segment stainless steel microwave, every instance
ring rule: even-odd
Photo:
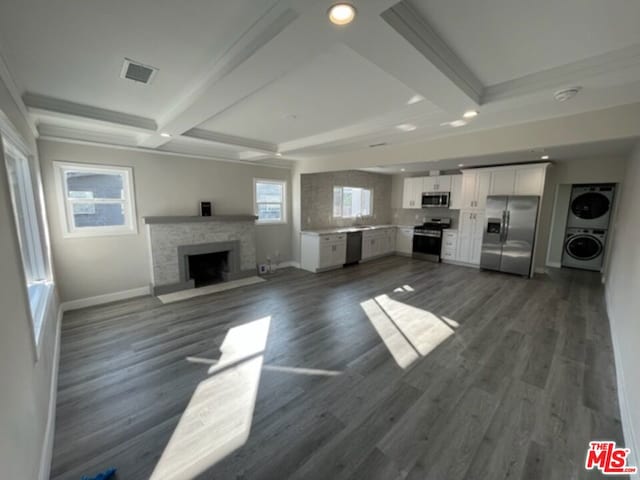
[[[422,194],[422,208],[434,208],[432,207],[448,208],[449,206],[450,192],[428,192]]]

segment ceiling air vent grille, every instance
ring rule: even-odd
[[[151,83],[158,70],[156,68],[142,64],[138,62],[125,58],[121,73],[121,78],[128,79],[138,83],[146,84],[147,85]]]

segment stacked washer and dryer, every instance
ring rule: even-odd
[[[613,205],[615,189],[615,184],[600,184],[596,185],[573,185],[569,209],[562,262],[562,266],[587,270],[601,271],[604,259],[607,236]]]

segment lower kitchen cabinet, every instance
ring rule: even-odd
[[[396,234],[396,228],[384,228],[386,229],[367,230],[363,232],[362,259],[363,260],[391,254],[395,252]]]
[[[396,236],[395,249],[399,254],[411,255],[413,250],[413,235],[414,231],[413,227],[398,227],[396,232]]]
[[[457,230],[445,229],[443,232],[442,245],[441,256],[442,260],[447,261],[456,261],[458,242],[458,234]]]
[[[301,268],[312,272],[316,272],[328,269],[340,267],[346,262],[346,234],[342,233],[340,234],[319,235],[307,234],[303,234],[301,241]]]
[[[460,216],[459,226],[457,238],[457,251],[455,259],[456,261],[473,265],[479,265],[481,256],[484,226],[485,224],[485,215],[483,211],[478,211],[462,210]]]

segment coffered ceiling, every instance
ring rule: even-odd
[[[541,0],[536,2],[520,0],[353,0],[358,12],[354,23],[340,28],[329,23],[326,15],[332,0],[253,0],[176,2],[151,0],[97,2],[84,0],[4,0],[0,5],[0,54],[41,137],[115,145],[250,162],[267,163],[315,159],[369,148],[377,143],[398,144],[586,112],[640,101],[640,3],[634,0]],[[151,85],[141,85],[119,77],[125,57],[159,69]],[[559,104],[552,93],[570,85],[583,87],[574,99]],[[472,108],[480,115],[458,129],[447,125]]]

